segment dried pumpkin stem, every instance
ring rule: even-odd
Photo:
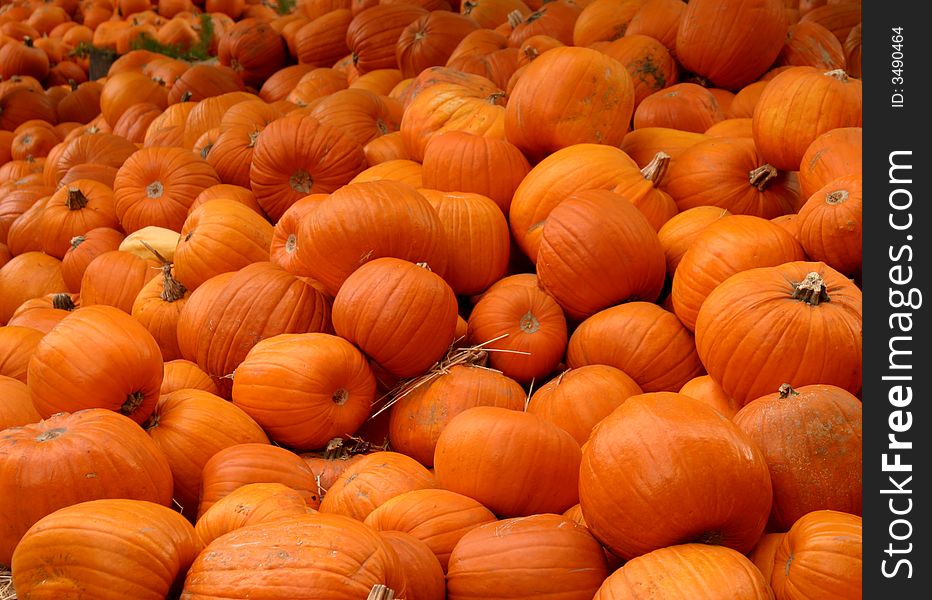
[[[795,284],[793,293],[791,297],[814,306],[822,302],[829,302],[830,298],[827,293],[825,283],[820,274],[816,272],[811,272],[800,282]]]
[[[760,191],[764,191],[770,181],[778,176],[778,170],[768,163],[750,171],[749,174],[749,183],[754,186]]]
[[[834,205],[841,204],[847,201],[850,193],[846,190],[837,190],[826,195],[826,203],[830,205]]]
[[[85,208],[89,202],[83,192],[77,186],[70,186],[68,190],[66,201],[66,205],[71,212]]]
[[[367,600],[394,600],[394,591],[382,584],[375,584],[367,597]]]
[[[785,399],[791,396],[799,396],[800,394],[788,383],[784,383],[779,387],[778,391],[780,399]]]
[[[644,178],[652,183],[655,188],[659,186],[667,171],[669,163],[672,157],[666,153],[661,151],[656,153],[652,159],[641,171]]]
[[[128,394],[126,400],[120,408],[120,413],[126,416],[130,416],[140,407],[144,400],[144,396],[141,390]]]
[[[834,70],[828,71],[822,74],[831,77],[842,82],[847,82],[849,78],[846,72],[842,69],[836,69]]]
[[[76,306],[70,294],[64,293],[57,293],[52,296],[52,304],[53,308],[62,310],[71,311],[75,310]]]

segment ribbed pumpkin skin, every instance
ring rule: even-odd
[[[298,238],[299,247],[294,258],[304,267],[299,274],[320,281],[331,295],[335,295],[349,275],[368,261],[382,257],[394,257],[415,262],[426,262],[431,271],[442,276],[446,268],[448,250],[439,217],[428,201],[411,186],[402,182],[384,180],[349,184],[333,193],[305,218],[299,229]]]
[[[169,506],[172,498],[172,476],[168,461],[159,449],[132,420],[111,411],[97,408],[57,415],[37,423],[3,431],[0,435],[0,502],[4,517],[0,531],[0,564],[9,565],[14,548],[27,529],[41,518],[60,508],[93,499],[119,497],[146,500]],[[100,440],[120,440],[120,452],[114,452]]]
[[[26,384],[28,364],[33,353],[43,337],[44,333],[28,327],[6,325],[0,328],[0,375],[12,377]]]
[[[773,593],[768,582],[750,560],[739,552],[726,547],[704,544],[688,543],[659,549],[630,560],[608,577],[599,589],[593,600],[647,600],[649,594],[654,594],[659,598],[676,598],[688,588],[689,597],[698,600],[730,600],[736,598],[751,600],[773,600]]]
[[[196,515],[204,465],[218,450],[241,443],[269,443],[268,437],[258,424],[244,412],[213,393],[197,389],[180,389],[161,396],[155,410],[145,426],[150,437],[167,457],[172,470],[174,500],[182,507],[184,515],[193,521]]]
[[[429,10],[416,4],[401,3],[383,4],[377,3],[373,6],[367,7],[355,14],[346,31],[346,43],[352,55],[352,63],[360,74],[379,69],[397,68],[396,47],[399,37],[408,25],[429,14]]]
[[[81,307],[72,312],[41,340],[29,363],[27,378],[36,409],[45,419],[59,412],[72,412],[85,408],[100,407],[120,412],[138,423],[144,422],[154,410],[163,376],[161,351],[149,332],[140,324],[124,312],[109,306]]]
[[[261,523],[268,523],[276,520],[308,513],[314,510],[308,508],[301,494],[289,486],[279,483],[250,483],[237,489],[216,503],[198,519],[195,525],[195,533],[199,544],[203,547],[222,535],[245,526]]]
[[[756,80],[770,67],[782,49],[788,28],[784,4],[779,0],[698,0],[688,4],[677,29],[675,48],[677,57],[685,69],[709,79],[716,87],[736,90]]]
[[[589,600],[608,573],[604,551],[585,527],[557,514],[537,514],[526,517],[507,519],[477,527],[468,533],[458,542],[451,555],[447,577],[447,596],[450,600],[495,599],[520,599],[538,596],[542,587],[551,595],[569,600]]]
[[[456,325],[458,308],[455,293],[441,277],[421,266],[398,258],[384,257],[369,261],[346,278],[336,295],[333,304],[333,326],[337,334],[355,344],[388,371],[400,377],[410,377],[420,375],[442,357],[452,343]]]
[[[791,171],[800,169],[803,157],[809,145],[821,134],[839,127],[862,127],[862,85],[860,80],[850,78],[841,71],[822,71],[812,67],[791,67],[775,76],[765,88],[755,107],[752,119],[753,139],[763,158],[779,169]]]
[[[41,416],[35,411],[26,383],[5,375],[0,375],[0,395],[4,400],[0,405],[0,431],[12,427],[20,426],[41,421]]]
[[[780,265],[787,262],[804,260],[806,256],[800,243],[782,227],[762,218],[745,215],[731,215],[715,221],[696,236],[680,262],[673,278],[671,294],[675,314],[687,328],[694,330],[696,318],[703,301],[716,286],[734,273],[756,267]],[[746,250],[753,247],[752,253]]]
[[[375,584],[383,584],[394,590],[405,590],[405,580],[397,568],[397,559],[377,533],[359,522],[341,515],[315,513],[241,528],[215,539],[194,561],[187,573],[181,600],[206,600],[218,598],[246,598],[260,593],[269,600],[358,600],[365,597]],[[263,564],[265,568],[257,569],[256,564]]]
[[[812,598],[824,598],[830,600],[862,598],[862,517],[836,511],[820,510],[811,512],[797,520],[783,538],[775,554],[771,583],[777,600],[800,600]]]
[[[555,48],[542,54],[527,67],[512,91],[506,106],[504,123],[506,139],[521,149],[525,154],[538,160],[557,150],[574,144],[593,143],[617,146],[627,132],[634,108],[635,96],[633,80],[623,64],[607,55],[588,48],[567,46]],[[554,85],[558,77],[571,81],[585,82],[578,85]]]
[[[372,405],[376,398],[376,380],[363,354],[348,342],[339,337],[323,333],[281,334],[258,342],[237,367],[232,388],[232,402],[260,424],[273,440],[287,447],[299,450],[311,450],[323,447],[331,438],[355,432],[370,414]]]
[[[800,194],[802,198],[808,198],[821,187],[836,178],[861,172],[862,164],[862,127],[841,127],[829,131],[819,136],[808,146],[800,164],[799,173]]]
[[[627,560],[670,545],[693,542],[713,543],[730,547],[743,553],[749,551],[763,532],[771,509],[772,491],[767,464],[763,454],[743,431],[716,411],[698,400],[677,393],[663,392],[630,397],[595,427],[583,452],[579,487],[581,508],[587,524],[594,536],[618,556]],[[650,529],[644,529],[644,523],[655,523]]]
[[[524,516],[547,512],[561,512],[579,501],[576,483],[580,453],[578,444],[570,434],[538,416],[498,407],[480,406],[465,410],[451,420],[438,438],[434,458],[434,468],[439,487],[469,496],[481,502],[500,517]]]
[[[774,489],[774,502],[768,528],[773,531],[788,531],[795,521],[814,510],[828,509],[860,515],[862,510],[862,476],[860,466],[862,459],[862,403],[853,395],[834,385],[805,385],[798,389],[788,388],[751,401],[734,416],[733,421],[751,436],[763,451],[769,465]]]
[[[410,600],[446,600],[445,574],[438,560],[426,543],[408,533],[396,531],[382,531],[380,536],[394,551],[398,556],[400,565],[407,579],[409,592],[406,597]]]
[[[755,398],[771,393],[783,383],[790,382],[797,386],[819,383],[836,385],[854,394],[861,390],[862,323],[862,292],[849,280],[823,263],[811,262],[793,262],[774,267],[760,267],[735,274],[715,288],[702,305],[696,323],[696,350],[707,372],[721,384],[723,390],[742,405]],[[804,281],[810,273],[820,274],[829,300],[812,304],[792,298],[796,284]],[[785,359],[789,356],[796,357],[791,363]]]
[[[652,302],[658,298],[663,287],[666,273],[663,250],[656,232],[642,213],[622,195],[602,190],[589,190],[571,195],[552,210],[545,223],[536,260],[538,277],[542,288],[551,294],[573,319],[581,320],[622,301],[639,300]]]
[[[160,600],[166,597],[176,580],[184,574],[200,549],[195,538],[193,526],[172,508],[146,501],[120,498],[95,500],[67,507],[48,515],[31,528],[14,554],[12,565],[17,593],[22,597],[37,598],[91,597],[103,600],[114,600],[132,597],[142,600]]]
[[[674,314],[655,304],[644,302],[628,302],[600,311],[581,323],[570,338],[567,350],[567,363],[570,369],[590,364],[606,364],[620,369],[633,378],[645,392],[677,391],[690,379],[702,373],[702,365],[696,352],[693,336]]]
[[[386,501],[366,517],[365,524],[379,531],[400,531],[408,533],[425,542],[436,555],[446,573],[450,555],[457,542],[469,531],[483,524],[497,521],[495,515],[479,502],[467,496],[443,489],[421,489],[402,493]]]
[[[798,213],[798,237],[809,259],[822,261],[849,277],[859,277],[862,269],[862,177],[860,173],[839,177],[829,182],[812,194]]]
[[[183,359],[164,362],[163,379],[159,395],[166,395],[179,389],[190,388],[201,390],[216,394],[219,390],[210,377],[193,362]]]

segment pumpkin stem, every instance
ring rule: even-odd
[[[491,93],[487,99],[490,105],[498,105],[506,97],[506,93],[502,91]]]
[[[146,190],[146,194],[147,198],[152,199],[157,199],[162,197],[164,191],[164,185],[159,181],[154,181],[147,185]]]
[[[296,250],[297,246],[297,238],[295,233],[290,233],[285,243],[284,247],[285,251],[289,254],[293,254]]]
[[[345,404],[349,398],[349,393],[345,388],[341,388],[333,392],[331,399],[336,405],[341,406]]]
[[[822,74],[831,77],[842,82],[847,82],[849,78],[845,71],[842,69],[836,69],[834,70],[828,71]]]
[[[126,416],[130,416],[140,407],[144,400],[144,394],[140,391],[136,391],[127,395],[126,401],[121,406],[119,412]]]
[[[830,205],[834,205],[841,204],[847,201],[850,193],[846,190],[837,190],[826,195],[826,203]]]
[[[159,415],[154,412],[145,422],[142,426],[147,431],[156,427],[159,425]]]
[[[74,79],[70,78],[67,81],[67,83],[70,87],[72,92],[73,91],[77,90],[78,86],[77,82]]]
[[[512,30],[522,23],[524,19],[520,11],[516,9],[507,14],[507,21]]]
[[[81,190],[76,185],[68,188],[66,203],[66,205],[70,211],[79,210],[85,208],[88,204],[88,200]]]
[[[522,316],[519,322],[519,327],[523,334],[524,333],[532,334],[537,332],[540,328],[540,323],[534,314],[529,311],[524,315]]]
[[[193,96],[193,94],[190,90],[186,90],[181,96],[180,99],[181,102],[185,102],[190,101],[191,97]]]
[[[72,248],[76,248],[82,243],[86,241],[86,237],[82,235],[71,237],[70,244]]]
[[[252,148],[256,145],[259,135],[262,131],[256,130],[249,133],[249,143],[247,144],[247,148]]]
[[[770,181],[778,176],[778,170],[768,163],[750,171],[749,174],[749,183],[754,186],[760,191],[764,191]]]
[[[42,433],[35,438],[35,441],[40,442],[44,442],[49,441],[61,436],[62,434],[66,432],[66,428],[53,428]]]
[[[367,600],[395,600],[394,591],[382,584],[375,584],[367,597]]]
[[[801,395],[788,383],[784,383],[779,387],[778,391],[780,399],[785,399],[791,396],[796,396]]]
[[[52,304],[53,308],[62,310],[71,311],[75,310],[76,306],[70,294],[64,293],[55,293],[52,297]]]
[[[721,545],[724,539],[724,535],[719,531],[707,531],[700,535],[696,540],[697,543],[712,545]]]
[[[829,302],[830,298],[827,293],[825,283],[820,274],[816,272],[810,272],[802,281],[794,285],[794,290],[791,297],[814,306],[822,302]]]
[[[24,36],[23,38],[23,42],[26,46],[30,48],[34,47],[34,43],[31,37],[29,36]]]
[[[294,172],[289,179],[289,184],[292,190],[302,193],[309,194],[313,186],[313,180],[311,176],[307,171],[301,169]]]
[[[658,187],[666,173],[671,157],[670,155],[662,151],[658,151],[653,158],[641,171],[644,178],[652,183],[654,188]]]
[[[163,301],[170,303],[183,299],[188,289],[179,281],[173,277],[172,271],[173,265],[169,263],[165,263],[161,268],[163,276],[163,288],[160,297]]]

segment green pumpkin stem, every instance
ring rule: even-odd
[[[791,297],[813,306],[817,305],[822,302],[829,302],[830,298],[826,290],[825,282],[819,273],[811,272],[800,282],[794,285],[794,290]]]

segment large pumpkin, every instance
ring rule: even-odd
[[[580,471],[579,496],[582,512],[593,535],[618,556],[629,560],[655,550],[676,544],[699,542],[728,546],[744,553],[750,550],[763,532],[771,509],[772,489],[765,456],[748,435],[714,409],[695,399],[675,393],[661,392],[630,397],[595,427],[584,450]]]
[[[62,507],[98,498],[130,498],[152,501],[169,507],[172,496],[172,475],[167,458],[138,425],[126,417],[104,409],[90,409],[72,413],[62,413],[43,421],[3,431],[0,440],[0,507],[4,516],[0,524],[0,564],[9,565],[15,547],[25,532],[41,518]],[[115,453],[107,440],[119,440],[120,450]]]
[[[862,322],[861,291],[851,281],[824,263],[808,262],[790,262],[779,266],[754,268],[732,275],[713,290],[702,304],[696,322],[696,350],[709,375],[719,382],[726,393],[742,404],[769,393],[787,381],[799,386],[817,383],[836,385],[854,394],[861,389]]]

